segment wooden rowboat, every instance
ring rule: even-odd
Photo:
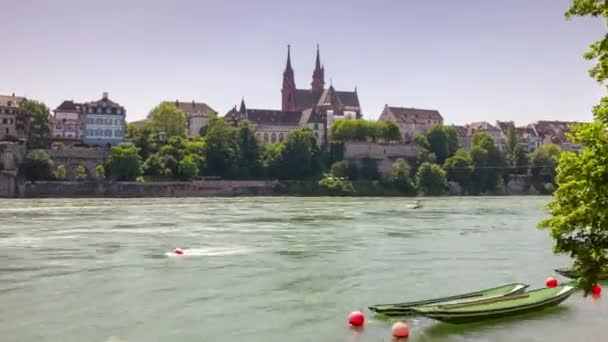
[[[416,306],[435,304],[445,304],[466,303],[517,294],[524,292],[529,285],[520,283],[515,283],[493,288],[469,293],[434,299],[401,303],[387,304],[378,304],[370,306],[369,309],[377,313],[389,316],[400,316],[413,314],[412,308]]]
[[[555,269],[555,272],[567,278],[573,279],[577,279],[580,278],[580,274],[576,270],[567,268],[564,268],[560,269]],[[608,280],[608,271],[604,271],[598,275],[598,280]]]
[[[557,305],[565,300],[575,291],[574,287],[567,285],[563,285],[553,288],[545,288],[531,291],[521,294],[490,299],[471,303],[467,303],[440,305],[431,305],[415,307],[413,309],[415,312],[430,318],[441,321],[456,324],[465,323],[495,318],[499,318],[533,312],[541,310]]]

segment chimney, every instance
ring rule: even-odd
[[[192,100],[192,107],[195,108],[196,106],[196,104],[194,100]]]
[[[102,95],[103,100],[107,100],[108,98],[108,92],[103,92],[103,97]]]
[[[177,99],[175,102],[175,106],[178,107],[179,106],[179,102]]]
[[[12,93],[12,97],[15,97],[15,93]]]

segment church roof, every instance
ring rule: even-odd
[[[320,98],[322,93],[318,92],[314,92],[310,89],[296,89],[295,94],[295,102],[297,108],[311,108],[316,105]]]
[[[309,123],[321,123],[323,122],[321,118],[321,117],[315,107],[312,108],[309,108],[303,111],[301,116],[300,123],[302,125]]]
[[[361,108],[360,107],[357,91],[336,91],[331,87],[322,92],[314,92],[310,89],[296,89],[295,98],[296,107],[302,109],[311,108],[316,105],[330,105],[338,103],[346,107],[351,107],[357,109]]]
[[[247,109],[246,118],[255,124],[260,125],[268,125],[291,126],[298,126],[302,117],[302,112],[291,112],[278,110],[256,109]]]
[[[444,120],[440,114],[437,110],[431,110],[414,108],[394,107],[387,107],[390,111],[396,118],[398,122],[408,123],[421,121],[428,120]]]

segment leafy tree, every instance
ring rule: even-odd
[[[283,169],[287,172],[286,176],[292,179],[306,179],[318,175],[321,170],[321,155],[314,133],[309,129],[292,130],[288,135],[284,143],[285,147],[282,154]]]
[[[67,175],[66,169],[64,165],[58,165],[56,169],[55,170],[55,178],[58,180],[65,180]]]
[[[419,133],[415,133],[413,136],[412,141],[422,149],[429,150],[430,148],[429,142],[427,138],[424,134]]]
[[[469,189],[472,179],[471,179],[473,172],[474,168],[474,164],[470,154],[465,149],[460,149],[451,157],[447,158],[443,166],[447,173],[447,177],[451,180],[456,182],[464,189]],[[479,151],[479,146],[476,153],[485,153]]]
[[[149,176],[163,176],[165,167],[159,154],[156,153],[149,156],[145,161],[142,166],[142,171],[144,175]]]
[[[27,154],[23,164],[20,166],[20,170],[23,174],[28,180],[47,180],[52,179],[54,175],[53,168],[54,164],[48,153],[44,150],[40,149],[33,149],[35,150],[30,150]]]
[[[512,165],[514,168],[513,172],[519,174],[526,173],[529,163],[528,156],[525,151],[521,144],[517,144],[513,152],[512,161]]]
[[[142,159],[145,160],[152,154],[156,152],[158,148],[158,141],[157,136],[152,130],[149,125],[147,125],[140,129],[136,128],[130,133],[135,134],[130,137],[130,142],[136,146]]]
[[[530,159],[532,179],[533,184],[538,187],[544,185],[544,183],[550,183],[554,182],[558,160],[562,150],[557,145],[551,144],[547,144],[541,146],[530,154]]]
[[[507,149],[507,153],[513,158],[512,156],[514,155],[516,147],[520,144],[519,143],[515,128],[514,123],[510,122],[508,123],[507,134],[506,143]]]
[[[443,164],[449,153],[448,148],[447,136],[444,130],[442,125],[437,124],[430,127],[426,135],[427,140],[429,145],[429,151],[435,154],[438,163]]]
[[[242,178],[259,177],[261,174],[262,169],[261,154],[261,147],[259,142],[255,135],[255,128],[252,123],[247,120],[243,120],[238,124],[236,136],[236,141],[238,149],[237,162],[238,166],[238,176]]]
[[[184,157],[179,163],[179,175],[182,180],[189,180],[193,177],[199,174],[197,155],[189,154]]]
[[[343,178],[346,177],[347,173],[347,165],[345,161],[340,161],[333,164],[330,169],[330,174],[335,177]]]
[[[21,106],[21,114],[26,120],[28,136],[27,139],[27,145],[28,149],[43,149],[48,148],[51,138],[51,133],[50,114],[48,108],[43,103],[32,100],[28,100]]]
[[[135,137],[140,135],[140,131],[138,127],[132,124],[127,124],[126,134],[126,138],[128,139],[132,139]]]
[[[351,181],[345,179],[340,177],[336,177],[329,174],[326,174],[323,179],[318,182],[322,189],[326,190],[330,195],[347,195],[354,194],[355,190]]]
[[[204,138],[205,146],[206,168],[206,174],[213,176],[231,177],[235,175],[238,165],[238,146],[236,140],[236,128],[232,126],[225,120],[218,118],[211,119],[207,128],[207,133]]]
[[[548,228],[555,242],[554,252],[569,254],[574,260],[574,268],[583,275],[580,283],[587,294],[598,280],[598,274],[608,265],[608,258],[606,252],[608,248],[608,215],[606,215],[606,203],[608,203],[608,188],[606,184],[608,175],[608,97],[604,97],[594,109],[594,123],[573,127],[569,137],[573,143],[581,144],[584,148],[577,154],[570,152],[561,153],[558,166],[556,180],[558,187],[549,206],[552,217],[541,222],[539,227]],[[585,55],[585,59],[596,60],[596,64],[590,71],[590,76],[602,84],[608,77],[608,35],[604,35],[602,39],[592,44],[589,51]],[[566,17],[579,16],[602,17],[608,23],[608,2],[595,0],[573,0],[572,5],[566,13]],[[532,157],[533,166],[536,158]]]
[[[151,113],[148,124],[154,132],[165,132],[167,138],[178,136],[186,136],[186,117],[184,112],[171,103],[165,102],[156,107]]]
[[[453,126],[443,126],[443,129],[446,136],[447,149],[447,153],[448,157],[453,156],[459,148],[458,138],[456,128]]]
[[[382,131],[381,137],[386,141],[401,141],[402,139],[400,131],[398,126],[396,125],[391,121],[384,121],[380,123],[382,124],[381,128],[381,133]]]
[[[105,169],[103,165],[97,165],[95,169],[95,174],[97,181],[101,181],[100,182],[105,180]]]
[[[110,151],[107,161],[107,169],[112,177],[120,181],[132,181],[141,175],[141,158],[138,153],[137,149],[133,144],[127,143],[123,143],[113,147]]]
[[[283,152],[285,148],[285,144],[279,142],[273,143],[265,144],[263,149],[262,160],[263,168],[265,171],[266,176],[270,177],[279,178],[286,178],[286,174],[285,165],[283,161]]]
[[[418,188],[426,195],[441,195],[445,193],[449,188],[446,176],[446,172],[438,165],[424,162],[419,168],[417,173],[418,183]]]
[[[386,141],[401,141],[401,135],[398,127],[394,123],[387,121],[377,121],[377,122],[360,119],[354,120],[338,120],[334,122],[330,128],[330,130],[332,141],[375,141],[379,139]]]
[[[164,167],[162,173],[163,176],[167,177],[178,178],[179,176],[179,163],[177,159],[171,155],[167,155],[162,157],[162,164]]]
[[[470,152],[474,167],[472,181],[472,189],[474,193],[489,191],[493,191],[496,189],[504,169],[504,164],[503,159],[499,151],[496,147],[490,135],[486,133],[478,132],[474,134],[472,141],[473,146]]]
[[[392,167],[390,178],[393,185],[401,191],[408,194],[415,194],[416,190],[415,184],[410,175],[411,170],[409,165],[404,159],[398,158]]]
[[[85,167],[82,165],[77,165],[76,169],[75,167],[75,172],[76,180],[80,181],[85,180],[87,179],[87,175]]]

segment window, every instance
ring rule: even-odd
[[[13,119],[9,119],[9,123],[12,124],[14,123],[14,120]]]
[[[314,123],[314,130],[318,130],[318,123]]]
[[[122,114],[122,110],[119,108],[117,111],[118,114]]]
[[[314,134],[316,138],[319,138],[319,136],[318,132],[315,131]]]
[[[56,129],[61,129],[61,124],[57,123],[56,125]]]
[[[276,142],[276,134],[274,133],[272,133],[271,137],[271,141],[272,143]]]
[[[112,113],[112,109],[110,108],[106,108],[106,112],[107,114],[111,114]]]
[[[9,121],[5,118],[3,118],[2,121],[3,124],[7,124],[8,122]]]
[[[94,131],[91,129],[87,129],[86,132],[86,136],[92,136],[94,135]]]
[[[97,108],[97,113],[100,114],[102,113],[102,109],[98,107]]]
[[[88,108],[89,113],[94,113],[94,108],[90,107],[91,108]]]
[[[108,129],[107,128],[104,132],[104,136],[107,137],[112,137],[112,130]]]
[[[93,135],[98,136],[103,136],[103,130],[101,129],[96,129],[95,132],[95,134]]]
[[[261,141],[262,138],[260,133],[257,133],[256,136],[259,142],[260,141]]]
[[[115,125],[118,126],[120,125],[119,119],[115,119],[114,122],[115,120]]]
[[[117,137],[123,137],[124,135],[122,130],[115,130],[114,132],[114,136]]]
[[[104,121],[103,119],[99,118],[96,119],[96,124],[99,125],[103,125]]]
[[[94,124],[94,119],[92,118],[87,118],[87,124]]]
[[[268,133],[264,133],[264,142],[268,142]]]
[[[279,140],[281,143],[284,139],[284,137],[283,133],[279,133]]]
[[[110,125],[111,127],[113,120],[111,119],[106,119],[105,122],[106,125]]]

